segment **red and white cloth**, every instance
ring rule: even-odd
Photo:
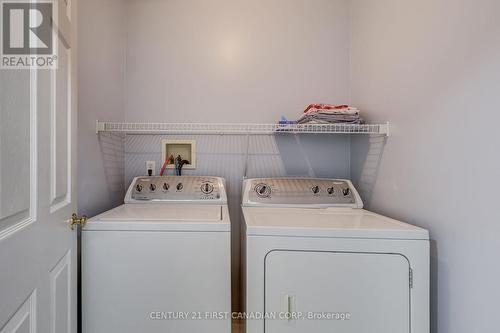
[[[359,124],[364,123],[359,114],[359,109],[345,105],[316,104],[311,104],[304,110],[304,114],[296,122],[300,124],[309,123],[336,123]]]

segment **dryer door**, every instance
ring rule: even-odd
[[[410,331],[410,303],[409,262],[404,256],[395,254],[291,251],[272,251],[267,255],[265,265],[265,311],[268,316],[276,316],[276,319],[265,318],[265,333],[300,332],[330,333],[334,332],[351,333],[402,333]]]

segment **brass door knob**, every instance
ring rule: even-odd
[[[75,225],[79,225],[82,227],[84,227],[87,221],[87,216],[85,216],[85,215],[80,218],[77,217],[77,214],[74,213],[69,221],[71,230],[73,230],[75,229]]]

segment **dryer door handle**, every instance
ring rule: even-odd
[[[282,311],[284,315],[284,318],[290,321],[294,319],[295,303],[295,296],[287,294],[283,294],[282,305]]]

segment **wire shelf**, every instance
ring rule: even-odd
[[[130,123],[97,121],[96,128],[96,133],[109,132],[131,134],[189,134],[222,135],[226,134],[231,135],[258,135],[286,133],[295,134],[305,133],[318,134],[363,134],[382,135],[389,136],[389,123],[381,124],[276,124],[252,124],[230,123]]]

